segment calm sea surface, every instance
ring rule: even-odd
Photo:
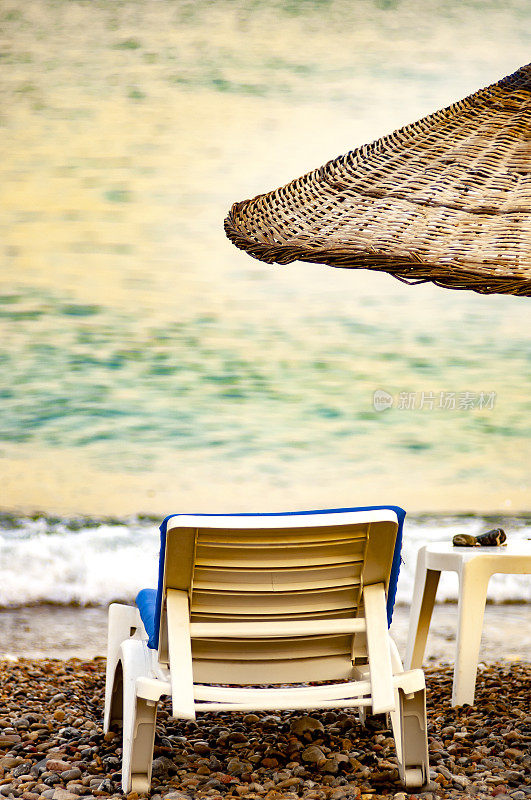
[[[3,212],[0,228],[0,508],[100,515],[209,510],[266,510],[392,502],[414,511],[508,512],[529,509],[529,305],[525,299],[454,292],[429,286],[407,287],[388,276],[305,265],[267,267],[236,250],[224,237],[222,221],[232,202],[271,189],[335,156],[462,97],[530,61],[531,5],[527,0],[496,2],[404,2],[365,0],[350,2],[235,2],[34,0],[26,5],[6,0],[0,4],[0,202]],[[378,410],[372,402],[377,389],[391,394],[392,408]]]

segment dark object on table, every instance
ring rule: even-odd
[[[474,547],[479,546],[479,544],[474,536],[469,534],[458,534],[453,537],[452,542],[454,546],[465,547]]]
[[[482,546],[496,546],[501,545],[505,543],[507,538],[505,532],[500,528],[489,531],[476,537],[478,543]]]
[[[502,528],[497,528],[477,536],[473,536],[469,534],[458,534],[454,536],[452,542],[454,546],[463,547],[490,546],[498,546],[504,544],[507,538],[505,533]]]

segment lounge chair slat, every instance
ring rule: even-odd
[[[194,678],[201,683],[217,683],[230,685],[249,686],[281,684],[299,684],[308,682],[321,681],[323,673],[327,675],[327,680],[336,680],[353,679],[357,677],[353,669],[350,654],[329,653],[319,656],[295,658],[291,657],[280,657],[282,653],[277,653],[275,658],[256,659],[242,660],[194,658]]]
[[[322,542],[324,538],[332,544],[338,544],[344,542],[353,542],[365,539],[367,534],[367,525],[354,527],[345,525],[342,530],[337,530],[331,535],[323,536],[321,529],[303,530],[292,531],[288,529],[271,531],[253,531],[251,536],[248,531],[215,531],[214,535],[210,530],[201,531],[201,542],[206,545],[214,545],[218,547],[227,546],[231,547],[237,545],[252,548],[260,547],[266,545],[271,548],[290,546],[296,544],[309,545]]]
[[[318,615],[311,610],[294,613],[290,612],[267,615],[267,622],[277,621],[281,622],[294,620],[327,619],[325,620],[350,618],[353,616],[352,609],[335,609],[328,611],[321,611]],[[264,621],[264,614],[242,613],[238,614],[234,613],[206,613],[194,611],[191,618],[193,622],[260,622]]]
[[[262,638],[293,636],[310,636],[360,632],[366,631],[366,624],[365,619],[359,618],[346,619],[301,621],[287,622],[224,623],[190,623],[190,633],[192,638],[206,638],[210,637],[223,638]]]
[[[200,684],[194,686],[194,695],[196,700],[228,702],[244,700],[248,702],[252,701],[258,704],[264,698],[305,698],[312,701],[323,699],[330,700],[351,697],[369,695],[371,687],[368,680],[327,685],[315,686],[301,686],[269,689],[265,688],[219,687],[207,686]]]
[[[228,585],[254,591],[275,590],[281,587],[288,590],[298,590],[345,586],[360,583],[362,560],[338,565],[313,566],[295,569],[289,568],[279,568],[275,569],[263,568],[236,568],[226,569],[222,567],[197,567],[194,574],[194,589],[209,589],[224,588]]]
[[[257,703],[207,703],[197,702],[196,707],[198,711],[210,712],[215,711],[254,711],[257,707]],[[289,710],[308,709],[308,700],[303,699],[301,700],[273,700],[269,701],[265,700],[260,703],[260,710]],[[319,701],[318,707],[325,709],[357,707],[370,707],[372,703],[371,698],[346,698],[342,700],[327,700]]]
[[[342,542],[338,544],[318,543],[281,548],[271,548],[264,546],[254,548],[205,546],[199,538],[197,547],[196,564],[201,567],[217,566],[226,567],[249,567],[253,566],[284,567],[289,563],[296,564],[300,567],[309,566],[325,566],[335,564],[350,563],[354,560],[363,558],[365,543],[365,539],[351,543],[347,542]]]
[[[230,592],[203,590],[196,590],[193,594],[193,610],[213,611],[233,609],[237,610],[243,606],[247,609],[264,609],[264,617],[281,609],[291,608],[292,611],[307,609],[311,606],[316,612],[338,608],[349,609],[355,609],[357,597],[354,587],[347,586],[327,590],[315,589],[308,591],[264,591],[250,592],[246,591]]]
[[[313,637],[276,638],[266,639],[247,639],[243,650],[241,641],[237,639],[210,639],[206,638],[194,639],[192,643],[192,651],[193,657],[213,660],[259,661],[284,659],[288,650],[292,659],[321,657],[333,655],[341,655],[346,659],[350,658],[352,636],[347,635],[331,636],[322,635]]]

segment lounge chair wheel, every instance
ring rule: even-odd
[[[406,768],[404,772],[404,784],[406,788],[419,788],[424,785],[425,781],[423,768]]]

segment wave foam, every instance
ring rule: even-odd
[[[157,525],[136,520],[96,524],[92,521],[81,523],[78,530],[70,530],[67,522],[50,522],[44,519],[19,519],[10,529],[0,531],[0,607],[16,607],[48,603],[64,605],[105,605],[114,600],[132,601],[140,588],[157,585],[159,537]],[[396,602],[409,604],[412,595],[417,549],[428,542],[447,541],[457,532],[478,533],[494,526],[494,522],[475,517],[443,518],[413,518],[406,520],[402,555],[403,559]],[[531,597],[530,577],[523,575],[494,575],[489,585],[489,597],[495,602],[529,602]],[[457,600],[457,576],[452,573],[442,573],[437,597],[438,601]],[[522,538],[531,536],[531,523],[518,519],[503,522],[509,536]]]

